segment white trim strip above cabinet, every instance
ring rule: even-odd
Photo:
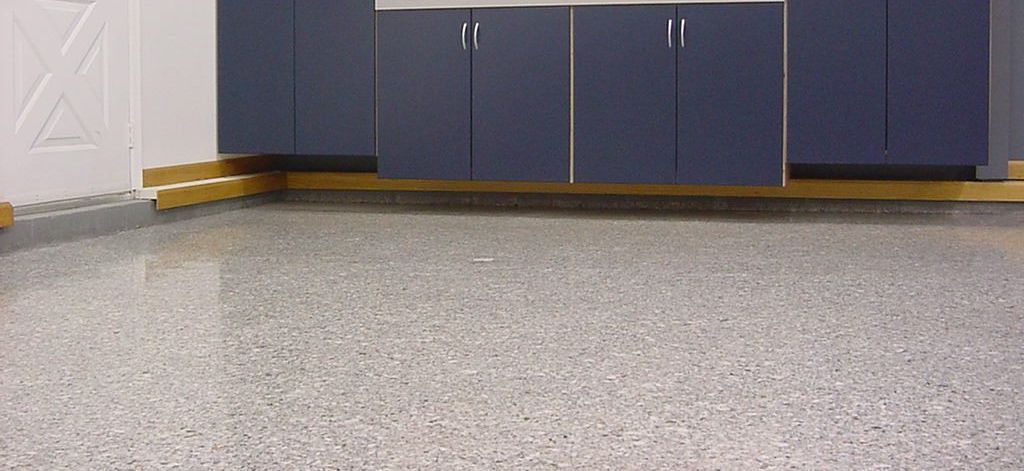
[[[607,6],[620,5],[687,4],[753,3],[784,3],[784,0],[525,0],[521,1],[511,0],[375,0],[375,10],[408,10],[431,9],[460,9],[483,8],[540,7],[563,6]]]

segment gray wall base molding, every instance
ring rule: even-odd
[[[673,211],[692,212],[708,211],[739,212],[879,214],[919,214],[952,215],[960,214],[1024,216],[1024,203],[985,203],[794,199],[776,198],[696,197],[592,195],[428,192],[334,191],[314,191],[290,190],[284,194],[284,201],[297,203],[394,205],[412,207],[441,207],[518,208],[544,210],[580,209],[585,210]]]
[[[30,248],[107,235],[154,225],[200,217],[264,204],[282,199],[282,194],[278,192],[156,212],[154,202],[147,200],[132,200],[37,213],[16,217],[14,226],[0,230],[0,254]]]

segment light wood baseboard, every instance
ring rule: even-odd
[[[13,215],[13,208],[11,204],[4,202],[0,202],[0,228],[4,228],[12,226],[14,222]]]
[[[384,180],[371,173],[334,173],[288,172],[286,186],[291,190],[403,191],[429,192],[538,193],[649,196],[690,196],[859,200],[978,202],[1024,202],[1024,182],[939,182],[893,181],[817,180],[790,180],[786,187],[745,187],[723,186],[605,184],[446,181],[418,180]]]
[[[1011,161],[1009,165],[1009,179],[1014,180],[1024,180],[1024,161]]]
[[[276,170],[273,157],[263,155],[226,158],[222,160],[148,169],[143,170],[143,187],[155,187],[230,176],[261,173]]]
[[[312,172],[273,172],[274,162],[270,156],[252,156],[219,161],[146,170],[144,179],[148,188],[152,188],[159,210],[169,209],[274,191],[291,190],[450,192],[574,194],[640,196],[688,196],[851,200],[977,202],[1024,202],[1024,161],[1010,163],[1010,179],[1019,181],[987,182],[862,181],[858,180],[789,180],[787,187],[748,187],[726,186],[554,183],[412,180],[394,180],[380,179],[373,173]],[[5,217],[4,207],[0,204],[0,227],[4,227]],[[8,208],[6,222],[12,219]]]
[[[1010,162],[1010,182],[936,182],[914,181],[818,180],[789,180],[786,187],[747,187],[725,186],[609,184],[398,180],[380,179],[373,173],[317,172],[276,172],[274,157],[261,155],[232,158],[223,160],[144,170],[144,185],[148,188],[234,176],[252,177],[233,181],[223,181],[168,189],[154,188],[159,194],[158,209],[165,209],[272,191],[289,189],[304,190],[521,193],[617,195],[640,196],[699,196],[722,197],[914,201],[979,202],[1024,202],[1024,161]],[[0,224],[3,214],[0,208]]]
[[[235,178],[225,178],[189,185],[177,185],[167,188],[155,190],[156,210],[163,210],[253,195],[286,189],[286,178],[284,173],[278,172],[267,172],[258,174],[246,175]]]

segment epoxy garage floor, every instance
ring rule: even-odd
[[[185,469],[756,469],[1021,469],[1024,465],[1024,221],[992,216],[814,216],[426,210],[280,203],[105,237],[0,256],[0,468],[141,469],[179,466]]]

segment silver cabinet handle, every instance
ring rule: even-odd
[[[461,33],[462,47],[465,50],[469,49],[468,48],[468,40],[467,36],[468,28],[468,22],[464,22],[462,26],[462,35]]]
[[[667,38],[668,46],[669,48],[673,48],[673,43],[674,45],[672,34],[673,36],[673,19],[669,19],[668,21],[667,32]]]
[[[474,27],[473,36],[473,41],[474,49],[479,49],[479,38],[480,24],[481,23],[477,22]]]
[[[686,29],[686,19],[680,19],[680,47],[685,49],[686,45],[685,33]]]

